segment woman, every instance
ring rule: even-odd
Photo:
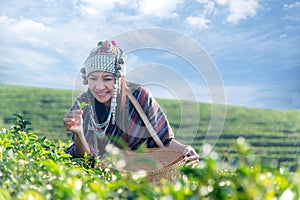
[[[187,162],[194,163],[198,161],[199,156],[191,146],[184,145],[177,141],[164,113],[146,87],[126,81],[124,76],[125,70],[124,56],[116,41],[109,41],[99,42],[97,48],[93,49],[86,60],[81,71],[84,84],[88,84],[88,90],[80,95],[71,108],[71,111],[65,114],[63,121],[66,130],[72,132],[74,144],[66,150],[74,157],[83,157],[85,153],[102,157],[105,153],[105,148],[108,143],[112,143],[120,147],[135,150],[143,144],[147,144],[148,148],[158,147],[157,145],[145,127],[144,123],[131,101],[128,100],[127,93],[131,93],[137,100],[143,109],[151,124],[164,146],[172,147],[182,149],[182,153]],[[83,110],[79,109],[81,103],[87,103]]]

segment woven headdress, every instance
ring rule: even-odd
[[[111,100],[111,107],[113,116],[112,120],[112,124],[116,123],[115,122],[115,112],[117,105],[117,95],[119,94],[121,87],[120,77],[125,75],[125,67],[123,51],[119,48],[117,43],[114,39],[110,41],[100,41],[97,46],[97,47],[92,50],[89,55],[85,61],[81,70],[83,80],[83,84],[88,84],[88,76],[92,73],[96,71],[101,71],[110,73],[114,74],[116,78],[114,86],[114,92],[113,96]]]

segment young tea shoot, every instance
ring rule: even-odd
[[[78,103],[80,102],[78,100],[77,102],[79,105],[79,109],[81,110],[85,109],[83,108],[89,105],[89,104],[85,102]]]

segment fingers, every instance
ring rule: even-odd
[[[185,163],[186,161],[186,166],[189,166],[194,167],[199,161],[199,156],[196,152],[191,146],[187,146],[184,151],[183,155],[185,156],[184,159]]]
[[[184,158],[185,164],[185,166],[189,167],[193,167],[192,168],[196,166],[199,162],[199,157],[194,155],[195,156],[189,156]]]
[[[188,146],[187,146],[184,151],[183,154],[186,158],[187,157],[196,156],[198,160],[199,156],[193,148],[194,147]]]
[[[83,111],[81,110],[75,110],[71,111],[65,114],[63,120],[62,120],[64,124],[66,130],[72,131],[70,130],[74,129],[74,126],[78,126],[81,125],[82,121],[82,115]]]
[[[200,158],[196,155],[191,155],[193,156],[185,156],[184,160],[185,158],[185,161],[190,161],[197,160]]]
[[[81,110],[74,110],[72,111],[71,111],[67,113],[64,115],[64,119],[77,117],[82,115],[83,111]]]
[[[65,114],[63,120],[63,122],[67,122],[74,121],[82,116],[82,110],[74,110],[72,111],[71,111]]]
[[[197,160],[189,161],[190,162],[185,162],[185,166],[189,167],[193,167],[192,168],[197,166],[197,165],[199,162],[198,158]]]

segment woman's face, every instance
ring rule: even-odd
[[[114,91],[114,85],[115,79],[113,74],[105,72],[98,71],[91,73],[88,77],[88,86],[91,92],[96,99],[100,102],[108,106],[110,105],[110,101]]]

